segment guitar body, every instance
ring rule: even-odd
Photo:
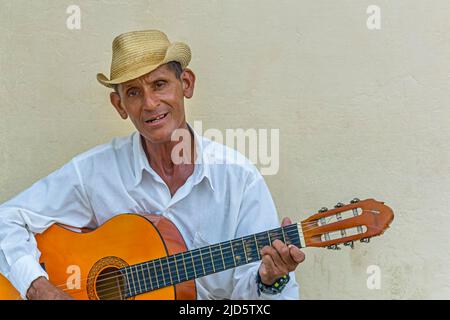
[[[116,277],[111,280],[102,277],[123,267],[163,257],[187,250],[184,240],[175,225],[169,220],[161,216],[150,214],[146,215],[130,214],[122,214],[114,217],[95,230],[87,232],[54,224],[42,234],[36,235],[38,247],[41,252],[40,262],[44,267],[52,283],[65,291],[76,299],[85,300],[91,300],[122,299],[121,285]],[[142,300],[173,300],[177,299],[188,300],[196,299],[196,291],[194,279],[172,286],[166,287],[139,295],[131,299]],[[7,279],[0,275],[0,299],[20,299],[20,295],[8,281]]]

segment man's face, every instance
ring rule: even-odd
[[[195,80],[195,76],[190,69],[184,70],[179,80],[176,76],[175,72],[164,64],[152,72],[133,80],[123,83],[118,86],[118,93],[115,92],[111,93],[111,102],[119,113],[123,119],[130,118],[136,128],[145,139],[151,143],[163,143],[171,141],[172,132],[178,128],[184,128],[186,125],[184,105],[184,97],[190,98],[193,94]]]

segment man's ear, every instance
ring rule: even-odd
[[[195,75],[191,69],[186,68],[181,75],[181,79],[183,86],[183,92],[185,97],[189,99],[193,96],[196,78]]]
[[[111,103],[114,107],[121,117],[124,120],[128,118],[128,115],[126,111],[122,106],[121,104],[121,100],[120,95],[116,92],[111,92],[110,95],[110,99]]]

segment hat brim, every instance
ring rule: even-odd
[[[164,59],[160,62],[156,64],[140,66],[138,65],[134,68],[125,73],[121,76],[114,79],[108,79],[104,74],[100,73],[97,74],[97,79],[99,83],[109,88],[113,88],[115,85],[129,81],[140,77],[155,70],[160,66],[169,62],[173,61],[180,62],[182,69],[186,68],[190,62],[191,58],[191,51],[188,45],[180,42],[173,42],[168,48],[165,55]]]

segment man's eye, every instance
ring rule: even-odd
[[[165,86],[166,82],[164,81],[158,81],[155,83],[155,87],[157,88],[161,88]]]
[[[134,89],[129,89],[131,90],[128,90],[127,94],[130,98],[131,97],[138,95],[138,90]]]

